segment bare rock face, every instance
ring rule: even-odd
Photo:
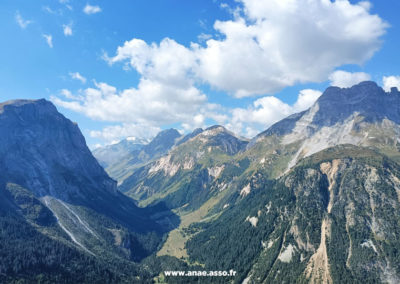
[[[349,88],[329,87],[315,103],[312,107],[305,111],[291,116],[275,124],[252,140],[247,148],[253,147],[265,138],[275,136],[283,147],[295,143],[299,144],[296,153],[288,164],[288,169],[292,168],[301,158],[307,157],[322,150],[339,145],[348,144],[360,146],[380,148],[387,147],[397,151],[400,131],[400,92],[394,87],[390,92],[386,92],[374,82],[367,81]]]
[[[309,136],[324,127],[331,127],[337,124],[342,124],[353,116],[357,116],[362,117],[363,121],[370,123],[376,123],[386,119],[394,122],[400,124],[400,93],[396,88],[392,88],[391,92],[386,92],[374,82],[366,81],[349,88],[329,87],[321,96],[310,109],[291,116],[278,122],[262,133],[257,136],[263,136],[275,134],[280,135],[284,135],[289,134],[296,130],[296,126],[303,125],[303,134]]]
[[[90,195],[117,195],[116,184],[105,172],[95,159],[86,145],[85,140],[77,125],[60,114],[52,103],[43,100],[24,100],[10,101],[0,105],[0,154],[2,158],[0,162],[1,178],[3,182],[12,182],[27,188],[37,197],[42,197],[47,195],[67,201],[86,201]]]

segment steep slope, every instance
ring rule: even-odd
[[[121,155],[118,159],[114,159],[114,156],[107,154],[107,159],[111,160],[106,168],[106,170],[109,175],[120,183],[125,180],[128,176],[132,174],[134,170],[162,156],[168,152],[175,144],[182,137],[177,130],[173,129],[168,129],[162,131],[149,143],[135,150],[129,145],[129,152],[125,155]]]
[[[320,152],[301,162],[278,180],[259,183],[247,197],[233,206],[227,208],[217,220],[199,223],[190,227],[190,231],[197,232],[187,244],[188,255],[192,260],[205,265],[205,269],[219,270],[234,269],[239,272],[234,282],[239,283],[245,279],[247,283],[293,283],[301,282],[324,283],[398,283],[400,279],[399,255],[398,254],[400,230],[400,166],[389,158],[369,149],[347,145],[343,145]]]
[[[117,161],[119,161],[130,155],[134,155],[136,152],[141,150],[148,142],[148,141],[142,139],[138,139],[134,137],[128,137],[115,144],[105,146],[94,149],[92,152],[94,156],[98,161],[103,168],[106,168]]]
[[[227,145],[220,147],[210,147],[210,141],[225,131],[219,127],[212,128],[198,134],[171,150],[169,154],[150,164],[137,170],[120,187],[142,205],[164,203],[181,217],[181,225],[171,232],[158,255],[172,255],[202,266],[206,270],[222,270],[233,269],[239,272],[234,279],[234,283],[308,283],[342,283],[379,282],[398,283],[400,275],[398,254],[400,194],[398,189],[400,152],[398,144],[400,135],[400,94],[395,88],[387,94],[373,82],[364,82],[349,89],[329,88],[310,109],[282,120],[249,142],[237,147],[231,147],[231,134],[218,141],[215,145]],[[211,283],[225,283],[233,278],[210,278],[203,281]]]
[[[391,92],[387,93],[373,82],[363,82],[350,88],[329,87],[310,109],[301,113],[293,115],[275,124],[252,140],[248,148],[257,147],[264,143],[268,144],[270,139],[275,139],[280,145],[280,149],[287,149],[291,147],[298,148],[287,165],[287,169],[295,165],[301,158],[306,157],[332,146],[343,144],[350,144],[362,146],[373,146],[388,154],[395,155],[399,160],[398,147],[400,128],[400,93],[396,88],[392,88]]]
[[[177,208],[186,204],[187,209],[193,209],[198,207],[219,190],[227,184],[220,177],[229,162],[234,163],[233,156],[246,147],[247,141],[237,137],[221,126],[214,126],[202,131],[196,130],[197,135],[191,135],[192,137],[185,142],[175,147],[165,156],[135,171],[133,175],[126,179],[119,189],[144,204],[155,203],[162,201],[170,208]]]
[[[87,146],[78,126],[61,115],[51,103],[45,100],[18,100],[0,104],[0,187],[0,197],[3,214],[7,222],[11,219],[19,224],[26,223],[34,227],[28,230],[36,230],[39,238],[49,238],[83,255],[97,259],[114,259],[121,263],[127,260],[139,260],[155,251],[164,233],[175,223],[174,215],[164,208],[138,208],[131,199],[119,192],[115,181],[110,178],[92,155]],[[164,211],[160,218],[160,210]]]

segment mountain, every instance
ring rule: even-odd
[[[18,101],[2,104],[0,110],[0,148],[3,159],[0,165],[0,244],[13,240],[12,245],[6,247],[6,257],[0,258],[0,283],[7,275],[14,282],[20,278],[38,282],[37,271],[45,271],[46,281],[53,282],[71,276],[77,282],[100,282],[98,274],[108,282],[211,283],[400,283],[400,93],[394,88],[388,93],[372,82],[364,82],[349,88],[329,87],[311,108],[278,122],[249,141],[238,136],[221,126],[199,129],[183,137],[173,130],[161,133],[149,144],[137,151],[142,154],[129,157],[131,165],[121,158],[120,171],[129,166],[117,188],[88,150],[77,126],[59,114],[51,104],[45,101]],[[235,276],[219,277],[168,277],[162,271],[225,271],[236,270]],[[75,264],[77,273],[71,273],[69,258]],[[24,251],[29,253],[28,263],[24,264]],[[57,256],[66,266],[55,265]],[[87,273],[82,267],[89,262]],[[55,266],[56,274],[49,272]]]
[[[400,278],[399,258],[398,254],[400,230],[398,212],[400,208],[399,174],[400,94],[396,88],[387,93],[372,82],[364,82],[350,88],[341,89],[334,87],[328,88],[310,109],[282,120],[254,138],[241,155],[250,161],[248,168],[236,177],[236,181],[230,184],[225,194],[199,222],[189,224],[181,230],[187,233],[185,250],[188,261],[203,264],[205,268],[234,267],[238,272],[235,282],[256,283],[285,283],[300,282],[323,283],[398,283]]]
[[[143,204],[148,204],[155,200],[165,202],[169,208],[178,208],[189,202],[191,204],[188,208],[195,207],[211,197],[212,191],[202,192],[198,188],[208,188],[214,186],[221,186],[221,181],[216,181],[225,167],[224,163],[246,147],[248,141],[238,137],[223,127],[218,125],[208,128],[203,131],[199,129],[188,135],[166,155],[157,160],[138,169],[119,186],[119,189]]]
[[[329,87],[309,110],[291,116],[277,123],[264,132],[260,134],[250,143],[249,148],[273,137],[277,137],[279,142],[285,147],[299,142],[300,146],[288,167],[294,166],[298,160],[311,155],[329,147],[346,143],[361,146],[372,146],[380,148],[390,154],[398,156],[397,145],[399,141],[400,127],[400,94],[397,88],[392,88],[391,92],[387,93],[375,83],[367,81],[349,88],[342,89],[337,87]]]
[[[126,140],[121,141],[119,144],[105,148],[101,150],[101,156],[99,155],[99,151],[93,151],[94,155],[101,161],[107,160],[105,169],[109,175],[120,183],[137,168],[166,154],[182,136],[176,129],[166,129],[157,134],[155,138],[147,144],[137,145],[132,145],[132,143],[125,143]],[[114,150],[121,148],[125,149],[115,155]]]
[[[13,271],[15,277],[36,277],[34,268],[43,265],[41,271],[51,271],[44,277],[66,277],[65,273],[75,279],[77,275],[71,275],[68,259],[63,259],[63,263],[55,264],[56,260],[63,257],[62,253],[70,254],[79,267],[93,263],[93,269],[99,269],[113,279],[121,277],[127,272],[124,268],[119,273],[116,267],[123,264],[128,270],[137,271],[137,267],[130,261],[137,261],[153,253],[161,241],[164,233],[174,226],[175,215],[164,208],[138,208],[133,201],[117,190],[117,183],[110,178],[92,155],[77,125],[60,114],[51,102],[44,100],[18,100],[0,103],[0,188],[1,243],[8,243],[6,253],[1,255],[0,272]],[[30,243],[34,244],[30,250],[31,259],[24,260],[24,247]],[[6,239],[14,235],[20,225],[18,236],[11,244]],[[59,253],[53,252],[47,242],[58,248]],[[55,259],[51,260],[46,258],[46,249]],[[7,263],[15,257],[22,262]]]
[[[225,270],[228,266],[237,272],[236,283],[330,283],[400,283],[400,257],[398,253],[400,230],[400,166],[388,157],[368,149],[350,145],[340,145],[323,151],[304,159],[280,178],[253,184],[251,192],[246,197],[226,208],[217,220],[193,224],[186,230],[192,234],[186,246],[190,261],[203,264],[205,269]]]
[[[400,146],[400,93],[394,88],[388,93],[372,82],[364,82],[349,88],[329,87],[310,109],[291,116],[277,123],[248,142],[237,137],[222,127],[217,126],[197,133],[157,160],[137,169],[118,188],[142,204],[164,204],[178,214],[181,220],[179,226],[171,232],[157,255],[175,256],[190,264],[197,264],[206,270],[237,270],[235,278],[211,278],[202,280],[206,283],[225,283],[227,279],[237,283],[284,283],[301,282],[324,283],[398,283],[400,278],[399,254],[400,218]]]
[[[107,145],[106,146],[97,148],[92,151],[93,155],[98,161],[102,167],[106,168],[112,164],[124,158],[129,155],[134,155],[136,152],[141,150],[148,142],[146,140],[133,137],[128,137],[115,144]]]

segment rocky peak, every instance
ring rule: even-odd
[[[178,138],[182,136],[181,135],[176,129],[166,129],[157,134],[157,135],[149,144],[144,147],[144,151],[151,156],[155,156],[157,152],[158,153],[164,153],[170,149],[175,143]]]
[[[319,109],[315,114],[313,118],[313,123],[317,125],[330,126],[338,122],[346,120],[350,116],[355,113],[357,113],[365,118],[366,121],[371,122],[379,121],[386,118],[395,122],[400,123],[400,94],[394,90],[391,92],[387,93],[374,82],[366,81],[354,86],[350,88],[343,88],[331,87],[327,89],[315,104],[318,105]]]
[[[126,138],[117,143],[94,149],[92,153],[103,167],[106,167],[114,163],[123,159],[127,156],[141,150],[148,142],[144,139],[130,138]]]
[[[329,87],[320,97],[311,108],[303,112],[292,115],[278,122],[262,133],[258,136],[265,136],[274,134],[279,135],[285,135],[290,133],[301,124],[306,132],[312,133],[323,127],[330,127],[338,123],[342,123],[352,116],[361,116],[363,121],[371,123],[378,122],[387,119],[400,124],[400,94],[396,88],[392,88],[391,92],[386,92],[374,82],[366,81],[349,88]]]
[[[242,138],[238,137],[233,133],[228,130],[224,127],[220,125],[216,125],[208,128],[194,138],[202,141],[203,146],[212,147],[217,147],[229,155],[233,155],[245,148],[248,143],[248,141]]]
[[[201,128],[196,128],[194,131],[186,135],[180,139],[179,140],[176,144],[176,146],[180,145],[180,144],[184,143],[189,140],[195,137],[199,134],[203,132],[204,130]]]

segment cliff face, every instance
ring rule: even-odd
[[[162,208],[138,208],[133,200],[118,191],[116,181],[110,178],[92,155],[78,126],[59,113],[53,104],[45,100],[18,100],[0,104],[0,206],[0,213],[10,214],[20,222],[35,224],[37,232],[51,237],[77,249],[82,253],[100,258],[123,258],[138,260],[152,253],[169,227],[173,226],[174,214]],[[23,236],[27,240],[31,237]]]
[[[191,229],[197,233],[190,238],[186,245],[191,260],[205,263],[205,268],[221,269],[228,266],[237,271],[239,275],[236,280],[240,282],[245,279],[249,283],[400,283],[400,271],[398,250],[400,229],[398,225],[400,221],[400,166],[387,157],[368,149],[347,145],[342,145],[322,151],[303,160],[288,173],[276,180],[254,184],[246,197],[225,209],[219,218],[210,222],[204,222],[193,225]]]
[[[385,119],[392,121],[398,124],[400,123],[400,93],[396,88],[392,88],[391,92],[386,92],[374,82],[366,81],[352,87],[348,88],[329,87],[320,97],[311,108],[305,111],[291,116],[278,122],[257,136],[260,137],[274,134],[281,135],[291,134],[302,126],[303,136],[310,136],[323,127],[331,127],[337,124],[344,124],[347,120],[353,116],[363,117],[363,121],[370,123],[378,123]]]
[[[301,113],[295,114],[277,123],[253,139],[249,144],[248,149],[269,143],[275,139],[281,149],[287,149],[291,147],[295,148],[295,154],[291,156],[291,160],[285,169],[289,169],[303,158],[333,146],[344,144],[379,148],[387,153],[398,157],[398,146],[400,131],[400,93],[395,87],[390,92],[386,92],[374,82],[363,82],[350,88],[331,87],[326,90],[311,108]]]
[[[39,198],[47,195],[67,201],[74,201],[87,202],[90,195],[117,195],[116,184],[105,172],[95,159],[86,145],[85,140],[77,125],[61,115],[51,103],[45,100],[30,101],[22,100],[7,102],[0,105],[0,154],[2,158],[0,162],[1,175],[3,182],[13,182],[27,188]]]

